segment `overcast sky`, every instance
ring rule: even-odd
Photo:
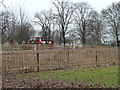
[[[49,9],[52,5],[52,1],[54,0],[4,0],[4,3],[7,7],[8,5],[10,9],[11,8],[18,9],[15,7],[22,6],[25,8],[26,12],[28,12],[28,13],[33,15],[35,13],[33,12],[39,11],[43,9]],[[99,12],[104,8],[105,8],[114,2],[116,2],[120,1],[120,0],[71,0],[69,1],[76,2],[80,2],[84,1],[89,3],[93,8]]]
[[[20,6],[24,8],[25,12],[25,14],[29,16],[31,19],[32,20],[34,16],[35,12],[42,10],[47,10],[52,7],[52,1],[54,0],[4,0],[4,4],[9,8],[11,9],[12,7],[12,10],[17,10],[19,7]],[[71,0],[69,1],[76,2],[84,2],[82,1],[87,2],[91,5],[92,9],[93,8],[97,11],[99,12],[104,8],[108,7],[110,5],[114,2],[119,2],[120,0]]]

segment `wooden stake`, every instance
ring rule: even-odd
[[[38,63],[36,63],[37,67],[37,71],[39,71],[39,52],[37,52],[37,58],[36,62]]]
[[[34,60],[35,54],[33,50],[32,55],[33,53],[33,71],[35,71],[35,62],[37,61]]]
[[[24,56],[25,52],[23,50],[23,71],[25,71],[25,54]]]
[[[14,63],[13,59],[14,61],[14,51],[11,52],[12,57],[11,62],[12,65],[10,66],[12,66],[11,70],[13,71],[14,66],[13,61]],[[13,45],[12,48],[13,50]]]
[[[5,64],[6,62],[4,62],[4,56],[6,55],[6,53],[1,53],[2,55],[1,54],[2,58],[0,58],[1,61],[0,63],[1,63],[1,69],[2,69],[2,72],[7,71],[5,70]],[[5,59],[6,59],[6,56]],[[4,55],[4,56],[3,55]]]
[[[9,53],[5,52],[6,58],[5,63],[6,61],[6,72],[8,72],[8,64],[7,66],[8,62],[7,62],[9,58],[6,56],[9,56]],[[3,60],[2,59],[2,61],[3,61]]]
[[[61,51],[59,51],[59,70],[61,67]]]
[[[54,57],[54,49],[52,52],[53,56],[52,54],[53,57],[52,62],[53,62],[52,67],[53,69],[54,67],[55,62]]]
[[[28,70],[28,62],[27,64],[28,58],[28,52],[25,52],[25,57],[26,55],[25,60],[25,71],[27,74]],[[26,49],[30,48],[28,47],[30,46],[26,45]]]
[[[14,52],[14,59],[15,57],[14,61],[14,65],[15,63],[14,68],[15,68],[14,72],[16,72],[17,68],[16,70],[16,65],[17,55],[16,57],[17,53],[16,55],[17,52]]]
[[[50,52],[50,70],[51,68],[52,59],[51,61],[52,54],[50,50]]]
[[[96,66],[98,66],[98,63],[97,65],[98,61],[98,52],[96,50]]]
[[[40,65],[41,67],[40,62],[40,58],[41,54],[39,50],[39,72],[40,70]]]
[[[19,71],[19,53],[17,53],[18,58],[17,62],[18,60],[18,73]]]
[[[22,58],[21,60],[22,55],[22,51],[20,51],[19,56],[19,72],[23,71],[21,70],[22,66],[21,68],[22,63],[21,65]]]
[[[67,52],[68,61],[67,65],[68,63],[68,70],[69,68],[69,52]]]

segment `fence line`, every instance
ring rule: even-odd
[[[54,50],[32,50],[34,51],[30,50],[14,51],[3,51],[2,54],[2,68],[3,72],[25,72],[34,71],[49,70],[53,70],[70,69],[74,69],[86,67],[107,66],[105,65],[117,65],[118,63],[118,50],[116,49],[106,49],[102,50],[98,49],[97,50],[95,49],[91,50],[87,49],[89,50],[66,50],[62,51]]]

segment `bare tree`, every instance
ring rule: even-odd
[[[88,31],[88,36],[86,37],[87,39],[88,44],[89,43],[96,44],[101,44],[102,43],[103,31],[103,23],[100,16],[97,12],[93,10],[94,11],[91,11],[89,20]]]
[[[54,19],[54,23],[55,27],[53,31],[54,31],[54,41],[57,43],[61,44],[63,40],[62,39],[62,32],[59,20],[58,16],[54,15],[56,16]]]
[[[9,11],[3,11],[1,15],[2,25],[1,31],[2,43],[4,43],[4,39],[3,41],[4,36],[6,36],[6,32],[9,31],[10,26],[9,28],[10,22],[10,20],[11,16]]]
[[[6,31],[6,33],[8,41],[9,41],[14,38],[14,36],[16,29],[17,22],[17,18],[13,12],[11,11],[9,23],[9,30]]]
[[[75,9],[72,3],[71,3],[66,0],[57,0],[53,2],[53,4],[55,7],[57,14],[56,12],[56,16],[58,16],[58,23],[60,26],[62,33],[62,34],[64,45],[65,47],[65,36],[68,32],[67,33],[68,29],[69,25],[70,25],[71,21],[70,21],[72,16]]]
[[[117,47],[119,42],[118,39],[118,38],[120,30],[120,19],[119,21],[120,17],[120,2],[118,3],[114,3],[108,8],[104,10],[102,10],[102,16],[105,23],[108,27],[106,28],[107,34],[110,34],[108,35],[112,34],[112,36],[116,39],[116,43]]]
[[[2,23],[1,33],[2,39],[2,43],[9,41],[11,41],[16,40],[18,43],[22,43],[22,41],[26,41],[27,43],[28,39],[29,41],[30,35],[34,34],[34,29],[30,23],[29,23],[28,19],[25,15],[25,14],[22,9],[21,7],[19,13],[19,14],[20,15],[16,16],[16,12],[10,11],[12,10],[7,10],[7,7],[4,12],[3,10],[1,17]]]
[[[14,38],[17,42],[21,44],[23,41],[27,42],[30,38],[31,35],[34,35],[34,29],[28,20],[28,18],[25,14],[22,8],[20,7],[19,11],[18,24],[16,26],[16,31],[14,37],[16,38]]]
[[[78,3],[74,6],[78,9],[75,10],[74,17],[74,21],[76,26],[75,29],[76,29],[75,32],[79,35],[82,40],[83,44],[87,43],[86,42],[86,37],[88,37],[89,31],[88,33],[89,28],[88,30],[88,26],[90,23],[90,17],[92,9],[90,6],[91,5],[89,5],[85,2],[81,2],[83,3]]]
[[[4,5],[4,0],[1,0],[0,3],[1,4],[6,8],[5,3]]]
[[[3,11],[2,14],[2,30],[1,28],[2,34],[1,33],[2,39],[5,39],[1,41],[4,41],[2,42],[7,41],[11,41],[15,40],[19,42],[21,36],[25,34],[23,33],[22,32],[20,36],[19,33],[20,35],[20,30],[21,32],[26,30],[27,27],[28,29],[28,23],[25,19],[24,21],[24,13],[22,16],[22,11],[20,11],[20,16],[18,19],[16,15],[15,17],[15,13],[12,11],[8,10],[7,11]]]
[[[3,12],[0,12],[0,38],[1,36],[0,40],[1,38],[0,43],[4,44],[3,43],[3,35],[5,32],[3,29],[3,19],[2,21],[3,16]],[[4,0],[0,0],[0,6],[3,6],[5,9],[6,7],[4,3]],[[5,30],[6,25],[4,28]],[[6,23],[5,21],[4,23]]]
[[[40,32],[43,37],[51,37],[52,35],[51,27],[53,18],[54,18],[52,14],[52,10],[48,10],[50,11],[41,11],[39,14],[38,11],[35,15],[35,16],[37,20],[34,22],[41,26],[42,30]]]

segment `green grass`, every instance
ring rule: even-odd
[[[64,71],[66,70],[61,71],[61,70],[56,71],[40,72],[33,73],[21,74],[17,75],[17,77],[26,77],[34,75],[32,74],[36,75],[35,78],[41,79],[39,78],[49,79],[66,81],[76,83],[82,83],[82,84],[86,83],[94,85],[95,84],[99,84],[101,86],[105,85],[108,86],[113,87],[117,87],[118,83],[118,68],[117,66],[113,66],[111,67],[101,67],[94,69],[96,68],[90,68],[78,70],[68,70]]]

